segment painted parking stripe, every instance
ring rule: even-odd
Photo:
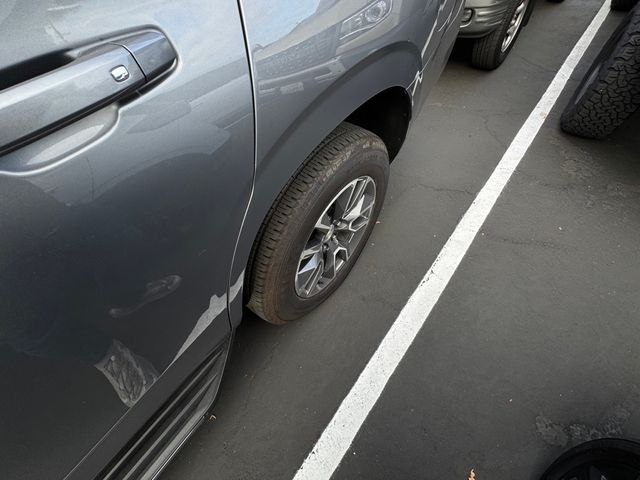
[[[537,134],[577,65],[609,12],[610,0],[606,0],[563,63],[545,92],[516,135],[488,180],[460,221],[426,274],[405,305],[373,355],[296,474],[293,480],[328,480],[332,476],[365,420],[382,393],[389,379],[404,356],[449,282],[503,190]]]

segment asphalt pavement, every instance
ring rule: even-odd
[[[590,141],[564,135],[557,129],[560,111],[599,47],[620,20],[620,14],[611,13],[603,25],[468,252],[332,478],[336,479],[468,479],[472,468],[477,480],[536,479],[553,459],[575,443],[604,436],[640,437],[640,194],[640,119],[637,115],[607,141]],[[559,4],[540,1],[505,65],[491,73],[474,70],[468,65],[468,43],[459,43],[442,77],[415,120],[404,147],[392,165],[390,185],[384,209],[365,251],[342,287],[317,310],[299,322],[277,328],[248,315],[239,328],[219,399],[210,418],[193,436],[162,475],[163,480],[220,479],[291,479],[294,475],[397,316],[601,4],[594,0],[568,0]]]

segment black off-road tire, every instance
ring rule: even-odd
[[[630,12],[599,53],[570,100],[561,117],[561,127],[565,132],[588,138],[598,139],[609,135],[640,106],[640,8],[636,8]]]
[[[628,11],[632,9],[636,4],[639,0],[611,0],[611,9],[617,11]]]
[[[343,123],[330,134],[311,154],[273,205],[258,237],[250,263],[248,282],[249,288],[248,307],[256,314],[270,323],[281,324],[295,320],[314,309],[336,290],[344,280],[364,247],[373,228],[383,203],[389,174],[389,157],[384,143],[377,135],[349,123]],[[371,177],[376,185],[375,205],[361,241],[351,254],[347,262],[337,273],[335,279],[317,294],[309,298],[298,297],[295,287],[295,278],[301,253],[313,230],[315,223],[340,190],[353,180],[364,175]]]
[[[535,2],[534,0],[529,0],[526,11],[524,14],[524,19],[509,46],[503,53],[502,49],[502,45],[511,20],[517,8],[522,2],[522,0],[512,0],[511,4],[508,9],[501,23],[494,31],[487,35],[474,41],[472,49],[471,60],[472,65],[476,68],[486,70],[493,70],[500,66],[506,58],[516,42],[524,26],[527,24],[532,12]]]
[[[600,465],[617,466],[618,471],[630,474],[629,469],[636,472],[640,469],[640,443],[634,440],[617,438],[604,438],[585,442],[574,447],[565,452],[552,463],[539,480],[563,480],[592,477],[595,473],[591,467]]]

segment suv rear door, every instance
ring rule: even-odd
[[[30,1],[8,0],[0,3],[0,258],[0,477],[10,479],[65,478],[90,478],[98,473],[213,349],[226,341],[230,332],[227,310],[230,265],[237,236],[249,198],[253,175],[253,120],[251,88],[240,18],[235,0],[111,0],[42,0]]]

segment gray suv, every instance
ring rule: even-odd
[[[383,203],[391,161],[402,146],[410,121],[441,72],[456,37],[463,8],[461,0],[206,0],[87,0],[70,4],[56,0],[0,2],[0,121],[0,392],[0,476],[4,479],[92,479],[153,478],[197,426],[215,399],[232,337],[246,306],[269,322],[280,324],[295,320],[316,307],[339,287],[364,247]]]

